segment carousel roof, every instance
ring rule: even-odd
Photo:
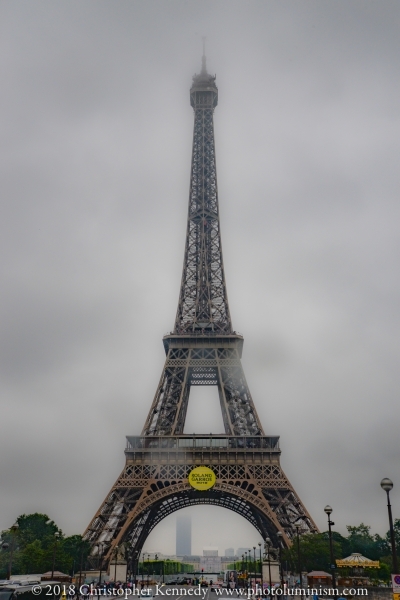
[[[380,564],[379,561],[374,561],[369,559],[365,557],[359,553],[352,553],[350,556],[343,559],[336,560],[337,567],[347,567],[370,568],[380,568]]]

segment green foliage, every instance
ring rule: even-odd
[[[349,533],[347,540],[347,545],[346,550],[348,550],[348,555],[352,553],[359,553],[373,560],[379,560],[380,556],[386,554],[391,551],[387,546],[385,540],[378,535],[371,535],[370,531],[370,527],[362,523],[358,526],[346,526]]]
[[[53,545],[56,532],[62,537],[62,532],[53,521],[52,522],[46,514],[35,513],[30,515],[22,515],[16,520],[19,526],[18,533],[18,538],[19,546],[23,547],[37,540],[41,541],[43,548],[47,548]]]
[[[398,556],[399,554],[400,556],[400,519],[395,519],[393,526],[394,531],[395,535],[395,542]],[[388,531],[385,538],[385,541],[387,545],[388,550],[390,553],[391,547],[390,531]]]
[[[84,568],[90,549],[88,542],[83,540],[80,535],[65,537],[57,525],[45,514],[36,513],[28,515],[22,515],[17,519],[18,529],[13,533],[12,529],[1,532],[0,546],[7,542],[8,548],[0,551],[0,579],[7,575],[11,549],[13,546],[13,573],[43,573],[51,570],[55,555],[55,569],[71,574],[79,569],[81,564]],[[336,559],[348,556],[352,553],[358,552],[371,559],[380,561],[382,568],[369,572],[372,579],[389,581],[392,562],[390,536],[389,531],[383,538],[376,534],[372,536],[369,526],[362,523],[357,526],[347,526],[348,536],[346,537],[336,532],[332,532],[334,557]],[[328,532],[317,534],[307,534],[300,537],[301,570],[330,570],[330,554]],[[155,574],[161,575],[164,568],[164,575],[193,572],[193,565],[169,560],[153,560],[140,563],[139,572],[145,576]],[[282,558],[292,572],[298,573],[298,556],[297,539],[293,545],[290,549],[282,551]],[[400,519],[395,519],[394,526],[397,551],[400,553]],[[259,571],[259,562],[257,558],[256,562],[247,560],[247,572]],[[239,561],[228,566],[229,569],[244,570],[245,564]]]
[[[308,571],[315,570],[330,571],[330,553],[329,538],[327,532],[317,534],[308,534],[300,536],[300,563],[302,570]],[[293,572],[298,573],[298,551],[297,540],[294,540],[293,546],[289,549],[282,552],[282,559],[287,562]],[[342,551],[341,544],[335,540],[333,542],[333,550],[335,558],[342,558]]]
[[[46,560],[46,551],[43,549],[41,541],[37,539],[27,544],[20,552],[18,558],[18,572],[23,573],[41,573]]]
[[[236,570],[238,571],[247,570],[248,573],[260,573],[260,561],[256,556],[256,561],[252,560],[242,561],[242,560],[231,563],[227,565],[227,570]]]
[[[146,577],[148,576],[151,578],[152,575],[162,575],[163,569],[164,567],[164,575],[185,574],[183,573],[193,572],[193,565],[191,564],[165,559],[167,560],[152,560],[146,561],[139,563],[139,573],[138,577],[140,578],[142,574]]]
[[[380,560],[380,569],[371,574],[371,578],[372,578],[378,581],[389,581],[391,577],[392,561],[392,556],[382,557],[378,560]]]
[[[73,535],[62,540],[62,556],[69,565],[68,572],[72,570],[74,571],[79,570],[81,563],[83,567],[86,563],[87,558],[90,552],[90,545],[87,540],[83,540],[81,535]],[[67,571],[65,567],[63,571]]]
[[[45,514],[36,513],[29,515],[22,515],[17,519],[18,527],[14,536],[11,530],[6,530],[1,533],[0,545],[6,542],[10,546],[5,550],[0,551],[0,578],[6,577],[8,570],[11,549],[13,545],[13,561],[12,572],[28,574],[42,573],[52,570],[53,560],[55,556],[55,569],[66,573],[70,573],[79,567],[81,558],[85,561],[89,551],[89,544],[82,540],[82,536],[76,535],[65,538],[62,532],[52,520]],[[59,533],[58,540],[54,534]]]
[[[372,535],[369,526],[362,523],[357,526],[347,526],[349,536],[345,537],[336,532],[332,532],[334,558],[336,559],[348,556],[353,553],[359,553],[372,560],[379,560],[381,565],[380,569],[368,571],[369,576],[376,581],[389,581],[392,561],[391,555],[390,536],[388,531],[384,539],[377,534]],[[322,570],[330,572],[330,552],[328,531],[320,534],[307,534],[300,537],[300,560],[302,569],[307,571],[316,570]],[[297,543],[295,539],[293,546],[283,552],[283,560],[287,562],[290,569],[296,573],[298,569],[298,552]],[[395,523],[396,539],[396,545],[399,554],[400,544],[400,519],[396,519]],[[337,571],[341,574],[345,575],[345,571]]]

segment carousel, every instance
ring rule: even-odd
[[[380,562],[371,560],[358,553],[352,553],[349,557],[342,559],[336,560],[336,565],[338,569],[343,569],[342,573],[339,573],[338,585],[357,587],[370,585],[370,578],[368,574],[368,570],[373,569],[380,569]]]

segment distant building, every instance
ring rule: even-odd
[[[218,555],[218,548],[216,547],[205,547],[207,548],[203,548],[203,556],[206,557],[217,557]]]
[[[192,554],[191,549],[191,517],[188,515],[184,515],[180,516],[177,516],[176,523],[176,556],[190,555]]]
[[[235,556],[231,557],[221,557],[221,571],[234,568],[233,566],[236,563],[235,569],[236,568],[240,569],[241,567],[241,557],[239,560],[239,558]]]
[[[203,555],[200,559],[200,569],[205,573],[212,573],[217,574],[221,572],[221,557],[218,556],[218,548],[213,547],[203,548]]]
[[[235,555],[234,548],[228,548],[226,549],[225,550],[224,555],[227,557],[233,557]]]
[[[240,547],[239,549],[238,547],[237,553],[236,555],[241,558],[242,554],[249,550],[253,550],[249,547]]]

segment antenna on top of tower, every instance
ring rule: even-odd
[[[203,43],[203,47],[202,64],[202,68],[201,72],[202,74],[206,74],[207,73],[206,64],[205,45],[206,38],[204,35],[202,38]]]

